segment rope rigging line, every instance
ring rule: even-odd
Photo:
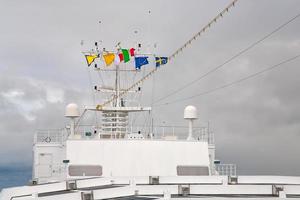
[[[98,76],[102,83],[102,85],[106,85],[103,78],[102,79],[101,71],[100,71],[96,74],[98,74]]]
[[[208,29],[210,28],[212,24],[216,23],[219,18],[223,17],[226,12],[229,12],[230,7],[231,8],[235,5],[238,0],[234,0],[222,11],[213,19],[205,26],[190,39],[183,45],[172,54],[169,58],[171,60],[187,47],[188,45],[192,45],[190,44],[199,37],[200,37],[202,33],[203,33]]]
[[[215,23],[227,13],[231,8],[235,6],[235,5],[238,0],[234,0],[224,9],[206,25],[190,39],[172,54],[168,58],[169,61],[173,60],[175,57],[190,45],[196,40],[207,30]],[[101,105],[100,104],[96,106],[97,109],[101,109],[104,106],[112,102],[121,96],[123,96],[129,91],[136,87],[140,84],[146,80],[155,73],[158,69],[157,66],[156,68],[152,70],[147,74],[128,88],[121,92],[120,93],[118,96],[113,96],[112,98],[105,102]]]
[[[87,69],[89,82],[90,88],[93,88],[92,85],[92,81],[93,83],[91,74],[90,72],[90,69]],[[96,100],[96,94],[94,90],[92,89],[91,90],[93,103],[95,104]],[[98,128],[98,117],[96,111],[95,113],[95,119],[96,125]]]
[[[250,79],[255,77],[259,75],[267,72],[279,67],[283,65],[299,58],[300,56],[300,54],[282,61],[281,62],[266,68],[250,75],[237,80],[223,85],[209,90],[205,91],[189,97],[182,98],[169,102],[161,104],[157,104],[153,106],[162,106],[172,104],[179,102],[184,101],[209,94],[234,85]]]
[[[207,76],[221,68],[235,59],[248,51],[268,38],[285,27],[286,26],[295,20],[300,17],[300,13],[298,14],[279,26],[269,33],[265,35],[261,38],[248,46],[244,49],[238,52],[238,53],[231,57],[221,64],[210,70],[204,74],[197,78],[187,83],[181,87],[158,99],[153,103],[157,103],[160,102],[163,100],[177,93],[194,84]]]

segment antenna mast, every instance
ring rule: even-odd
[[[172,60],[180,53],[190,45],[197,39],[215,23],[227,13],[231,8],[235,6],[235,5],[238,0],[234,0],[226,7],[215,17],[205,26],[198,32],[194,35],[186,42],[172,54],[168,57],[170,61],[171,60]],[[121,96],[125,95],[127,93],[139,85],[147,79],[156,72],[158,68],[156,68],[152,70],[147,74],[139,80],[126,89],[121,92],[120,92],[118,96],[115,96],[102,104],[97,106],[98,107],[104,106],[110,103]]]
[[[116,71],[115,84],[115,88],[116,100],[115,105],[116,107],[120,107],[120,77],[119,73],[120,73],[119,65],[116,65]]]

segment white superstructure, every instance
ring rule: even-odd
[[[60,181],[68,179],[123,176],[129,177],[142,176],[183,176],[188,175],[207,176],[216,174],[214,161],[215,155],[215,148],[212,135],[206,127],[197,128],[187,127],[159,127],[161,135],[155,136],[154,132],[149,133],[133,132],[128,132],[120,137],[119,133],[93,132],[87,131],[81,132],[68,130],[72,125],[65,129],[54,131],[40,131],[36,134],[34,146],[33,183],[43,183]],[[186,132],[181,139],[176,136],[176,129],[182,129]],[[230,173],[235,175],[235,166]],[[157,127],[155,132],[158,133]],[[72,118],[71,123],[74,123]]]
[[[4,189],[1,194],[1,199],[28,200],[34,199],[49,200],[77,200],[120,199],[207,199],[215,198],[222,199],[283,199],[287,198],[300,199],[300,177],[268,176],[236,176],[235,165],[222,165],[215,157],[215,149],[213,137],[208,128],[193,127],[189,121],[189,127],[183,127],[185,135],[180,138],[175,133],[179,127],[160,127],[163,134],[147,136],[142,133],[134,133],[126,131],[124,137],[118,137],[114,134],[109,134],[98,132],[91,134],[76,127],[77,123],[73,126],[74,121],[73,117],[78,117],[77,106],[72,104],[67,106],[66,117],[71,117],[71,126],[61,130],[43,131],[38,131],[35,137],[34,148],[33,180],[29,186]],[[195,120],[197,116],[196,108],[192,106],[187,106],[183,116],[187,120]],[[74,133],[70,129],[74,126]]]

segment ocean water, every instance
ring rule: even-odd
[[[21,186],[26,185],[31,178],[32,174],[32,170],[31,167],[0,167],[0,191],[4,188],[17,186]]]

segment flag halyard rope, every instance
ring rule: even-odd
[[[172,60],[180,53],[190,45],[196,40],[208,29],[221,18],[233,7],[234,7],[238,0],[234,0],[224,9],[206,25],[198,32],[172,54],[168,57],[169,62],[170,61]],[[118,98],[125,95],[126,93],[136,87],[140,84],[146,80],[158,70],[158,67],[156,67],[156,68],[152,70],[147,74],[128,88],[121,92],[120,92],[118,96],[116,95],[113,96],[113,97],[102,104],[97,105],[96,108],[97,110],[101,110],[103,106],[105,106],[111,103]]]

